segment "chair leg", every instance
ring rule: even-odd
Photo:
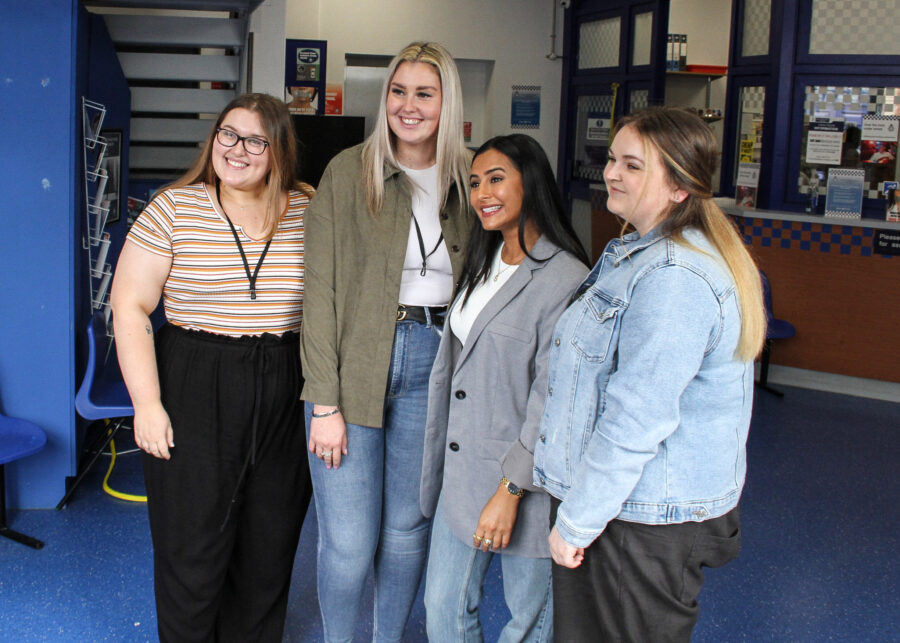
[[[56,510],[60,510],[65,506],[77,487],[91,469],[98,458],[105,450],[123,424],[126,418],[123,417],[116,420],[112,428],[107,428],[107,435],[101,446],[95,451],[86,465],[80,472],[71,486],[56,507]]]
[[[7,526],[6,505],[5,472],[5,465],[0,464],[0,535],[25,545],[34,549],[41,549],[45,546],[43,542],[34,538],[11,529]]]
[[[769,386],[767,382],[771,347],[771,340],[767,339],[764,344],[763,350],[761,355],[760,374],[759,380],[757,384],[758,387],[769,392],[779,397],[783,397],[784,393]]]

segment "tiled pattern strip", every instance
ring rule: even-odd
[[[873,252],[874,229],[837,224],[805,222],[736,216],[731,217],[736,221],[739,231],[747,245],[752,245],[756,239],[761,247],[772,247],[866,257],[877,256],[891,258],[891,255],[883,255]]]

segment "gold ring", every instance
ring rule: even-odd
[[[477,542],[482,542],[483,538],[474,534],[473,535],[473,539]]]

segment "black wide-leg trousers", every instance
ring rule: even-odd
[[[154,556],[155,588],[159,637],[162,642],[253,641],[281,642],[294,556],[311,493],[300,392],[302,384],[297,335],[232,338],[182,329],[168,324],[156,334],[157,358],[163,404],[172,422],[175,444],[168,462],[145,454],[143,462]]]
[[[705,521],[663,525],[651,525],[614,520],[609,523],[603,533],[585,550],[583,564],[573,569],[552,564],[555,640],[562,643],[638,642],[689,642],[699,614],[698,596],[703,582],[703,567],[720,567],[738,556],[740,545],[740,519],[737,507],[722,516]],[[560,501],[551,497],[551,528],[555,521]]]

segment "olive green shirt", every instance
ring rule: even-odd
[[[410,182],[400,169],[385,167],[384,205],[381,213],[374,216],[368,212],[362,176],[362,146],[358,145],[339,154],[328,165],[305,215],[305,294],[300,353],[305,381],[301,399],[321,405],[339,405],[346,422],[371,427],[382,427],[383,409],[395,328],[403,264],[405,257],[412,213]],[[465,256],[465,246],[474,217],[467,204],[461,209],[456,189],[452,187],[440,214],[440,223],[451,261],[455,284],[460,278]]]

